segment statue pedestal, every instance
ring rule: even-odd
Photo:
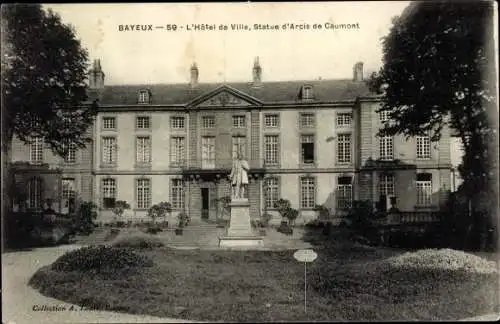
[[[248,199],[237,199],[233,198],[230,204],[231,216],[229,226],[226,235],[219,237],[219,247],[237,248],[258,247],[263,247],[263,241],[262,237],[257,236],[253,233],[250,220],[249,207]]]

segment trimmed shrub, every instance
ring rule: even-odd
[[[140,267],[149,267],[153,265],[152,260],[137,254],[132,249],[104,246],[91,246],[68,252],[56,260],[51,266],[52,270],[63,272],[79,271],[84,272],[117,271]]]
[[[496,263],[471,254],[460,251],[449,249],[426,249],[414,252],[408,252],[398,256],[390,258],[385,261],[393,268],[404,270],[421,269],[433,269],[442,270],[463,271],[472,273],[487,274],[498,273],[498,268]]]
[[[152,249],[156,247],[161,247],[165,245],[157,238],[143,233],[139,231],[132,233],[128,233],[125,235],[119,235],[111,244],[115,247],[125,248],[146,249]]]
[[[80,233],[88,235],[94,230],[97,225],[95,222],[97,218],[97,206],[92,202],[81,202],[80,206],[76,215],[77,219],[76,221],[77,225],[76,231]]]

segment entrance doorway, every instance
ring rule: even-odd
[[[203,219],[207,219],[209,218],[210,204],[210,195],[209,188],[201,188],[202,207],[201,214],[201,218]]]

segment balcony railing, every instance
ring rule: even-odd
[[[172,167],[177,167],[181,168],[185,170],[223,170],[231,170],[233,163],[233,159],[199,159],[195,161],[180,161],[175,163],[171,162],[170,165]],[[254,160],[256,159],[247,160],[251,171],[253,169],[262,169],[268,167],[279,167],[280,163],[269,163],[262,159]]]

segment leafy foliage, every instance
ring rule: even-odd
[[[137,267],[148,267],[153,265],[152,261],[146,257],[135,253],[133,250],[124,248],[111,247],[100,245],[81,248],[80,249],[68,252],[56,260],[52,265],[52,269],[56,271],[68,272],[73,271],[80,271],[84,272],[89,271],[113,271]]]
[[[272,218],[272,215],[270,213],[264,212],[261,216],[261,223],[262,227],[268,227],[270,222]]]
[[[97,103],[87,104],[87,86],[85,82],[87,77],[87,51],[83,49],[72,28],[62,23],[60,17],[50,10],[44,11],[39,4],[13,4],[2,6],[2,35],[5,31],[2,55],[2,88],[3,106],[2,117],[5,122],[6,144],[15,135],[24,142],[29,142],[32,136],[43,136],[45,141],[55,153],[61,156],[66,156],[70,144],[83,148],[91,141],[91,134],[88,130],[97,111]]]
[[[317,212],[317,218],[323,220],[329,219],[330,217],[330,210],[324,205],[316,205],[313,210]]]
[[[124,235],[120,235],[113,241],[112,245],[116,247],[124,248],[145,249],[152,249],[156,247],[161,247],[165,245],[156,237],[151,236],[143,233],[141,231],[131,232],[133,233],[128,232]]]
[[[116,218],[120,218],[123,215],[124,211],[130,209],[130,204],[125,201],[121,200],[117,200],[119,201],[116,201],[114,206],[112,210],[116,217]]]
[[[180,212],[177,217],[178,219],[178,228],[182,228],[186,227],[189,223],[190,219],[188,215],[184,212]]]
[[[276,201],[274,206],[278,211],[283,218],[285,218],[284,213],[287,209],[291,208],[291,204],[289,200],[281,198],[277,201]]]
[[[168,202],[161,202],[159,203],[154,205],[149,208],[148,212],[148,216],[152,218],[153,222],[155,222],[157,218],[163,217],[165,218],[167,214],[171,212],[172,210],[171,204]]]
[[[90,234],[94,229],[96,225],[94,222],[97,218],[97,205],[90,201],[88,202],[82,202],[78,211],[76,215],[78,220],[76,222],[78,227],[77,231],[81,233]]]

